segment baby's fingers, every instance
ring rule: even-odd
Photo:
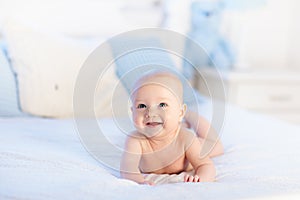
[[[184,180],[184,182],[200,182],[200,180],[199,176],[195,175],[196,176],[189,175],[185,175]]]
[[[188,178],[189,180],[189,175],[187,173],[184,177],[184,182],[187,182]]]
[[[198,175],[195,175],[194,178],[193,182],[200,182],[200,179]]]
[[[184,182],[193,182],[194,178],[192,175],[185,175],[184,180]]]

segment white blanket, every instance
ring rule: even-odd
[[[62,120],[35,118],[12,118],[0,119],[0,199],[146,199],[234,199],[263,199],[300,198],[300,150],[298,146],[300,142],[300,127],[292,125],[260,115],[246,112],[231,106],[227,114],[222,136],[222,141],[225,147],[225,155],[213,159],[217,169],[217,180],[213,183],[181,183],[182,174],[177,176],[157,175],[148,175],[148,179],[156,180],[157,186],[139,185],[131,181],[119,178],[119,173],[105,166],[93,158],[84,148],[76,132],[73,120]],[[100,122],[106,126],[102,128],[105,133],[110,133],[110,139],[116,144],[122,144],[124,136],[115,125],[113,119],[104,119]],[[178,182],[170,184],[160,184],[169,182]]]

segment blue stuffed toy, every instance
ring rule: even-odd
[[[197,0],[199,1],[194,1],[191,5],[191,29],[188,35],[191,39],[203,48],[206,52],[202,52],[196,49],[194,45],[189,42],[186,43],[185,55],[188,60],[192,62],[192,64],[197,65],[194,67],[209,66],[213,66],[219,69],[223,70],[230,69],[234,62],[235,56],[231,47],[228,41],[222,36],[220,32],[221,16],[223,10],[225,6],[223,1]],[[184,62],[185,71],[187,75],[191,74],[191,66],[188,62]]]

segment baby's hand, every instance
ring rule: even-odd
[[[184,176],[184,182],[200,182],[200,177],[197,175],[193,175],[195,176],[187,174]]]
[[[154,182],[150,181],[144,181],[143,184],[153,186],[155,185]]]

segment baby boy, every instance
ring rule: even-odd
[[[174,74],[167,72],[157,72],[150,73],[139,79],[135,84],[131,93],[132,107],[132,115],[134,124],[136,131],[132,132],[127,138],[123,155],[121,162],[121,177],[140,183],[153,185],[144,179],[143,173],[167,174],[177,174],[194,170],[192,175],[185,175],[184,182],[209,182],[214,181],[216,172],[214,165],[210,157],[222,154],[223,150],[222,146],[220,142],[215,142],[213,150],[205,156],[201,155],[201,151],[203,151],[203,140],[210,141],[208,135],[209,123],[195,113],[189,112],[185,117],[187,107],[183,102],[183,88],[180,79]],[[198,135],[195,135],[189,128],[193,128]],[[186,122],[182,123],[184,116]]]

